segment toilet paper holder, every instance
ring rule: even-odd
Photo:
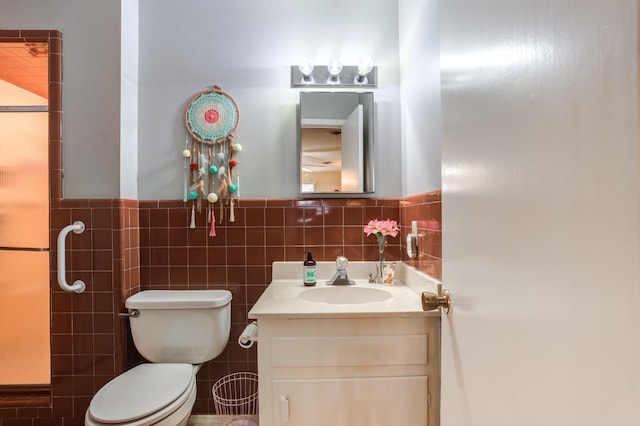
[[[245,327],[243,331],[240,335],[238,339],[238,344],[242,347],[247,349],[252,347],[254,343],[258,341],[258,332],[257,321],[253,321]]]

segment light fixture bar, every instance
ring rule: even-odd
[[[291,87],[294,88],[304,87],[309,88],[318,87],[327,88],[331,87],[342,88],[356,88],[360,87],[365,88],[377,88],[377,67],[373,66],[370,72],[366,75],[367,79],[357,79],[358,75],[358,66],[354,65],[344,65],[339,75],[339,79],[337,83],[331,83],[331,76],[326,65],[318,65],[314,66],[309,78],[304,76],[297,65],[291,65]],[[363,80],[363,83],[357,83],[356,80]]]

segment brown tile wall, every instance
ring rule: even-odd
[[[119,234],[119,239],[120,248],[117,252],[122,254],[120,261],[120,265],[116,265],[115,271],[120,271],[120,281],[125,284],[122,287],[121,297],[119,301],[120,306],[124,306],[124,301],[130,296],[140,291],[140,227],[139,202],[135,200],[119,200],[119,209],[118,211],[122,228]]]
[[[417,221],[419,250],[418,256],[413,259],[407,259],[405,248],[403,251],[403,260],[410,265],[432,277],[442,281],[442,225],[441,190],[410,196],[401,200],[401,233],[403,237],[402,244],[406,247],[406,235],[411,232],[411,221]]]
[[[83,279],[88,289],[82,294],[65,293],[57,287],[55,267],[52,271],[52,397],[50,407],[0,408],[0,425],[41,424],[80,425],[92,396],[104,383],[140,360],[130,340],[127,322],[113,313],[123,311],[125,297],[145,289],[228,289],[233,293],[231,343],[219,357],[205,365],[198,375],[198,394],[194,414],[214,413],[210,389],[217,378],[236,371],[257,371],[256,348],[241,349],[235,342],[247,322],[247,314],[270,280],[272,261],[302,261],[304,250],[312,250],[317,260],[332,260],[342,253],[352,260],[371,260],[377,257],[375,238],[365,236],[362,227],[369,219],[381,218],[399,220],[402,234],[389,240],[386,257],[392,260],[403,259],[405,237],[412,220],[418,220],[422,247],[420,257],[407,261],[427,273],[440,278],[440,196],[437,192],[400,199],[311,200],[271,199],[241,200],[235,208],[235,222],[217,225],[217,237],[209,237],[205,213],[196,214],[196,229],[189,228],[190,210],[180,201],[80,200],[59,200],[52,212],[52,249],[60,229],[77,220],[82,220],[88,229],[82,234],[68,236],[68,280]],[[52,255],[53,266],[57,255],[54,248]]]
[[[242,199],[235,208],[235,222],[230,223],[226,220],[216,227],[216,237],[209,237],[209,226],[206,222],[206,212],[195,213],[196,229],[190,229],[191,209],[180,201],[140,201],[140,289],[228,289],[233,293],[231,341],[223,354],[203,367],[198,376],[198,399],[193,413],[214,413],[210,389],[217,379],[229,373],[240,371],[257,371],[256,348],[242,349],[235,342],[248,321],[247,314],[269,283],[272,261],[304,261],[304,251],[312,251],[316,260],[332,261],[340,254],[353,261],[377,259],[377,243],[375,237],[366,237],[362,228],[370,219],[391,219],[400,222],[401,233],[398,238],[389,238],[385,256],[388,260],[403,260],[437,279],[441,279],[441,197],[439,191],[398,199]],[[411,230],[411,220],[417,220],[421,246],[418,258],[407,260],[405,252],[406,234]]]
[[[140,201],[140,241],[141,289],[229,289],[232,293],[232,327],[229,346],[220,356],[205,365],[198,375],[198,397],[193,413],[214,413],[211,389],[217,379],[229,373],[240,371],[257,371],[256,346],[248,350],[239,347],[236,340],[247,323],[247,313],[270,282],[272,261],[304,261],[304,251],[312,251],[316,260],[333,260],[339,255],[345,255],[351,260],[376,259],[377,247],[375,237],[366,238],[363,232],[363,224],[374,218],[400,219],[399,199],[319,199],[305,200],[283,199],[241,199],[234,209],[235,223],[228,222],[228,209],[223,223],[216,226],[216,237],[210,237],[205,212],[195,214],[196,228],[190,229],[191,209],[180,201]],[[400,238],[389,241],[386,258],[400,260]],[[216,207],[215,213],[219,221],[220,215]]]
[[[126,368],[127,322],[113,314],[122,310],[123,293],[130,284],[123,275],[123,254],[128,248],[121,243],[127,230],[121,220],[122,200],[63,200],[52,210],[51,227],[52,266],[51,285],[52,331],[51,337],[52,359],[52,419],[61,419],[64,424],[81,424],[87,407],[92,397],[98,389],[117,374]],[[85,222],[86,230],[83,234],[68,234],[67,239],[67,281],[82,279],[87,285],[87,289],[81,294],[66,293],[57,286],[57,275],[55,241],[60,230],[65,226],[78,220]]]

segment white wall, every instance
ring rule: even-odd
[[[138,199],[138,60],[139,46],[138,39],[139,25],[138,0],[127,0],[122,2],[121,27],[121,86],[120,135],[120,197],[128,199]]]
[[[377,168],[375,196],[401,196],[401,169],[397,0],[378,0],[373,4],[367,0],[329,0],[321,2],[294,2],[287,0],[236,1],[208,0],[140,0],[139,157],[139,199],[182,199],[183,161],[181,155],[186,135],[183,120],[184,109],[191,96],[213,85],[219,85],[237,101],[240,112],[238,139],[245,149],[237,155],[242,197],[294,197],[298,193],[296,173],[296,111],[300,89],[290,89],[290,66],[307,56],[325,64],[334,55],[354,65],[360,57],[370,55],[378,66],[379,87],[374,91],[376,119],[375,135]]]
[[[440,139],[441,117],[440,92],[439,43],[439,14],[440,0],[399,0],[399,30],[401,82],[401,129],[403,152],[402,160],[403,170],[403,195],[411,195],[441,189],[441,158]]]
[[[335,54],[347,63],[355,63],[361,56],[370,55],[379,67],[379,86],[375,93],[377,124],[375,131],[376,157],[378,167],[375,196],[398,196],[402,193],[401,170],[397,0],[378,0],[374,6],[365,0],[330,0],[315,3],[268,0],[258,2],[210,0],[139,0],[139,41],[135,40],[134,28],[135,2],[115,1],[55,0],[2,0],[0,28],[58,29],[63,33],[63,140],[64,194],[66,198],[137,196],[141,199],[180,199],[182,195],[182,150],[186,134],[182,120],[186,103],[194,94],[216,83],[236,99],[240,109],[239,141],[246,148],[238,157],[243,197],[292,197],[297,194],[295,121],[299,90],[290,88],[289,67],[308,55],[323,63]],[[138,68],[138,118],[135,117],[136,64]],[[139,64],[131,53],[138,41],[139,45]],[[138,136],[131,132],[137,121]]]
[[[0,29],[54,29],[63,32],[63,142],[64,194],[65,198],[94,197],[119,197],[120,131],[120,1],[54,0],[1,0]]]

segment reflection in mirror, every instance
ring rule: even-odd
[[[331,194],[338,196],[342,194],[356,194],[373,192],[373,94],[369,92],[362,93],[350,92],[302,92],[301,97],[298,127],[299,133],[300,191],[302,195]]]

